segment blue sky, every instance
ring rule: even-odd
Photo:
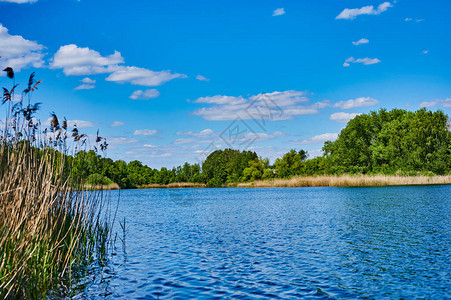
[[[401,108],[413,110],[425,107],[451,114],[451,22],[449,15],[451,4],[449,0],[425,1],[312,1],[160,1],[138,0],[128,2],[108,0],[0,0],[0,68],[12,66],[17,72],[17,82],[25,84],[30,73],[34,71],[38,79],[44,79],[33,100],[44,103],[39,115],[45,124],[51,110],[75,123],[83,132],[93,135],[98,129],[109,141],[108,157],[129,161],[137,159],[152,167],[158,168],[202,161],[209,152],[217,148],[232,147],[253,150],[272,161],[292,148],[309,150],[310,156],[319,156],[323,141],[333,139],[353,116],[382,108]],[[0,78],[0,86],[10,86],[9,80],[2,74]]]

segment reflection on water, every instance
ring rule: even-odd
[[[74,298],[171,299],[206,299],[217,298],[266,299],[319,298],[323,299],[342,298],[445,298],[449,296],[451,263],[450,246],[450,222],[451,186],[430,186],[424,187],[351,188],[275,188],[253,189],[187,189],[133,190],[122,191],[115,231],[118,232],[115,251],[107,267],[92,270],[85,281],[79,284],[79,294]]]

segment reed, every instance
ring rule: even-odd
[[[451,184],[451,175],[441,176],[409,176],[387,175],[324,175],[322,176],[308,176],[304,177],[300,176],[293,177],[289,179],[282,179],[262,180],[244,183],[239,183],[237,187],[319,187],[324,186],[347,187],[361,187],[384,186],[418,185]]]
[[[31,74],[27,90],[22,93],[20,102],[13,102],[16,85],[3,91],[3,103],[6,108],[5,120],[1,129],[0,144],[0,299],[34,299],[43,298],[52,290],[58,289],[60,294],[67,297],[71,292],[71,283],[78,274],[83,274],[88,266],[94,262],[101,264],[105,263],[110,233],[111,221],[108,202],[101,191],[89,192],[84,189],[82,181],[76,181],[68,175],[71,166],[67,163],[65,153],[69,152],[67,121],[62,121],[61,126],[55,115],[50,130],[40,131],[40,122],[33,117],[40,104],[30,104],[31,95],[39,83],[34,81],[34,74]],[[75,148],[87,143],[85,137],[74,132]],[[6,71],[9,78],[14,79],[14,72],[10,67]]]
[[[116,183],[112,183],[104,185],[99,185],[85,184],[84,188],[87,190],[93,191],[96,190],[119,190],[120,188],[120,186]]]

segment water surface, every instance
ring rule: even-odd
[[[75,298],[164,299],[310,299],[369,298],[418,298],[443,299],[450,296],[451,281],[450,228],[451,186],[418,186],[414,187],[338,188],[187,189],[120,190],[120,201],[116,221],[126,219],[125,234],[117,221],[115,229],[118,233],[115,254],[100,274],[89,276],[83,291]],[[111,195],[117,198],[117,191]]]

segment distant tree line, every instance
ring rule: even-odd
[[[218,150],[211,153],[202,164],[186,164],[171,169],[163,168],[156,170],[135,160],[128,163],[121,160],[114,161],[108,158],[104,158],[93,151],[81,151],[68,158],[73,166],[71,170],[73,177],[87,178],[87,184],[107,184],[115,182],[122,188],[132,188],[148,184],[167,184],[175,182],[185,182],[204,183],[211,187],[218,187],[233,183],[275,178],[289,178],[296,175],[304,176],[326,174],[400,174],[404,175],[429,174],[451,174],[451,133],[449,129],[448,116],[441,111],[432,112],[422,109],[414,112],[398,109],[389,111],[382,109],[378,111],[360,115],[349,121],[336,140],[324,142],[323,156],[308,159],[308,151],[292,149],[270,165],[268,159],[259,157],[255,152],[230,149]]]

